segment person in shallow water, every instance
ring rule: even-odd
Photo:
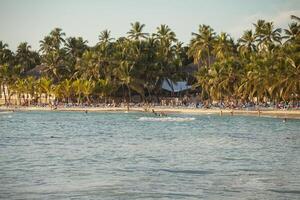
[[[152,110],[152,113],[154,113],[156,117],[157,116],[161,116],[159,117],[166,116],[167,116],[167,114],[163,112],[159,113],[155,112],[153,108]]]
[[[153,110],[155,109],[152,109],[152,113],[156,116],[159,115]]]
[[[162,113],[161,111],[160,116],[167,116],[167,114],[163,112]]]

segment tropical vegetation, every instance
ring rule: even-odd
[[[22,42],[17,48],[16,52],[12,52],[6,43],[0,41],[0,90],[5,99],[5,104],[10,105],[12,95],[16,95],[20,101],[28,105],[39,102],[43,96],[48,103],[53,96],[57,102],[78,103],[108,102],[114,99],[122,99],[127,102],[131,102],[133,96],[138,96],[141,101],[156,101],[163,96],[177,95],[162,90],[161,85],[163,81],[167,79],[173,81],[186,80],[194,86],[186,94],[197,95],[201,100],[218,101],[261,102],[300,101],[300,22],[298,16],[291,16],[291,22],[287,29],[276,28],[273,22],[259,20],[253,24],[253,29],[244,31],[243,35],[235,41],[228,33],[216,33],[213,28],[207,25],[199,25],[198,31],[192,34],[191,42],[186,46],[176,38],[175,34],[168,25],[160,25],[154,34],[144,33],[145,24],[139,22],[131,23],[131,27],[126,36],[112,39],[110,30],[105,30],[100,33],[98,43],[94,46],[88,46],[88,42],[81,37],[67,37],[61,28],[54,29],[40,41],[40,48],[38,52],[32,50],[31,46],[26,42]],[[188,66],[195,66],[193,73],[189,73]],[[29,101],[24,100],[30,96]]]

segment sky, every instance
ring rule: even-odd
[[[138,21],[146,25],[144,32],[155,32],[157,27],[161,24],[167,24],[176,34],[178,39],[186,44],[190,41],[192,32],[197,32],[199,25],[204,24],[210,25],[218,33],[222,31],[228,33],[235,39],[239,38],[245,29],[252,29],[252,23],[254,23],[259,19],[263,19],[274,22],[276,27],[286,28],[290,21],[290,15],[295,15],[300,16],[300,0],[0,0],[0,40],[8,44],[10,49],[15,51],[20,42],[27,42],[31,45],[33,50],[39,50],[39,41],[43,39],[50,31],[56,27],[62,28],[67,37],[74,36],[80,36],[87,40],[91,46],[97,43],[98,37],[101,31],[107,29],[111,30],[112,36],[115,38],[126,35],[130,28],[130,23]]]

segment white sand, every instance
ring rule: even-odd
[[[291,118],[300,119],[300,110],[263,110],[259,111],[255,110],[246,110],[214,109],[205,109],[193,108],[171,107],[173,108],[167,107],[163,107],[159,106],[157,107],[151,107],[147,109],[147,112],[151,112],[153,108],[158,113],[162,112],[167,113],[174,113],[197,114],[206,114],[229,115],[243,115],[262,116],[267,116],[285,118]],[[67,108],[63,107],[59,107],[54,110],[49,107],[5,107],[0,107],[0,111],[58,111],[79,111],[86,112],[84,111],[93,112],[126,112],[128,107],[69,107]],[[141,107],[130,107],[130,112],[145,112],[145,108]]]

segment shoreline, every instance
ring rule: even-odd
[[[152,107],[147,107],[147,112],[144,107],[130,107],[129,112],[145,112],[151,113],[153,108],[155,112],[164,113],[172,113],[193,114],[200,115],[209,114],[213,114],[222,116],[222,115],[226,116],[230,115],[255,116],[265,117],[282,118],[296,119],[300,119],[300,110],[274,110],[276,109],[268,110],[254,110],[232,109],[209,109],[193,108],[173,107],[169,107],[156,106]],[[10,111],[14,112],[39,111],[46,111],[75,112],[127,112],[127,107],[57,107],[55,110],[50,107],[6,107],[0,106],[0,112]]]

